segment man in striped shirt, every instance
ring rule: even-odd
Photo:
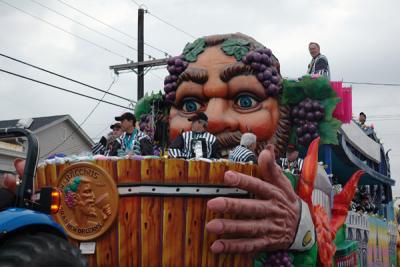
[[[330,70],[328,61],[326,57],[320,53],[320,47],[318,43],[312,42],[309,45],[309,50],[311,57],[312,55],[312,59],[308,67],[308,71],[307,73],[311,75],[316,74],[322,76],[323,76],[329,80],[330,80]]]
[[[118,152],[119,155],[153,155],[153,147],[149,137],[145,134],[139,130],[135,128],[136,120],[135,115],[129,112],[125,112],[121,116],[115,117],[115,120],[121,122],[121,125],[124,132],[119,139],[121,144],[121,148]]]
[[[254,152],[256,148],[257,144],[257,140],[256,136],[252,133],[244,133],[241,138],[240,145],[238,146],[232,151],[231,152],[229,156],[229,160],[237,162],[250,162],[257,163],[257,160],[255,155]]]
[[[287,148],[286,158],[281,158],[280,160],[280,164],[282,168],[284,171],[288,171],[295,175],[299,175],[301,172],[303,164],[303,159],[299,158],[299,153],[295,145],[291,144],[289,144]]]
[[[114,122],[109,128],[113,130],[106,136],[108,137],[102,136],[102,137],[99,142],[94,145],[91,151],[92,151],[93,156],[94,155],[117,156],[117,151],[121,148],[121,144],[119,138],[123,133],[123,131],[121,127],[121,123],[118,122]]]
[[[192,121],[192,130],[184,132],[175,139],[171,144],[168,151],[169,156],[175,158],[183,158],[187,159],[196,158],[205,158],[209,159],[216,158],[220,158],[219,148],[219,144],[217,138],[212,134],[206,131],[208,124],[208,118],[206,114],[202,112],[200,112],[187,120]]]

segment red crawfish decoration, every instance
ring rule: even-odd
[[[314,224],[316,229],[319,260],[321,266],[328,267],[332,266],[332,260],[336,250],[336,247],[333,241],[339,228],[344,224],[348,211],[350,203],[354,196],[359,179],[364,173],[363,171],[359,170],[353,174],[340,193],[335,196],[332,211],[332,218],[330,222],[327,213],[323,207],[319,205],[313,205],[312,200],[312,194],[314,187],[314,182],[317,176],[318,160],[318,147],[320,138],[318,137],[311,142],[308,149],[307,154],[304,160],[303,166],[298,185],[298,194],[302,200],[308,204]]]

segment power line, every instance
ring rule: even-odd
[[[185,31],[170,23],[157,16],[153,14],[149,11],[147,11],[147,13],[155,18],[168,25],[181,32],[194,39],[195,39],[197,38],[193,35]]]
[[[15,73],[11,72],[8,71],[0,68],[0,71],[14,76],[18,77],[35,82],[41,84],[57,89],[63,91],[74,94],[91,99],[103,102],[108,104],[126,109],[128,109],[129,111],[130,108],[104,100],[94,97],[80,93],[67,89],[57,86],[44,82],[31,78]]]
[[[400,85],[399,83],[382,83],[366,82],[355,82],[347,81],[343,81],[343,83],[353,84],[364,85],[373,85],[388,86],[392,86],[399,87]]]
[[[0,0],[0,2],[9,6],[23,13],[43,22],[61,31],[77,38],[99,48],[122,58],[132,61],[131,59],[118,53],[111,50],[85,38],[66,30],[50,22],[30,13],[23,10],[3,0]]]
[[[131,1],[133,2],[139,7],[141,7],[141,5],[137,2],[134,0]]]
[[[73,82],[90,88],[101,92],[105,93],[107,92],[105,91],[103,90],[93,86],[76,80],[54,72],[40,67],[34,65],[26,62],[7,55],[0,53],[0,56],[4,57],[17,62],[31,67],[45,72],[56,76]],[[136,101],[117,95],[109,92],[106,93],[109,94],[109,95],[131,102],[136,103]]]
[[[159,17],[147,10],[147,13],[155,18],[179,31],[194,39],[196,39],[197,38],[193,35],[174,25],[163,19]],[[143,6],[141,5],[137,2],[134,0],[130,0],[139,7]]]
[[[124,35],[132,39],[133,40],[137,41],[137,38],[123,31],[116,28],[109,24],[104,22],[77,8],[61,0],[57,0],[57,1],[70,8],[90,18],[107,27]],[[144,42],[145,45],[149,47],[153,48],[153,49],[165,54],[165,56],[170,56],[170,53],[167,52],[152,45],[148,43]]]
[[[75,130],[66,138],[62,142],[47,153],[44,157],[47,157],[57,149],[62,146],[65,142],[69,140],[69,138],[79,130],[80,130],[83,125],[89,118],[94,112],[103,100],[107,93],[104,93],[104,94],[102,97],[95,106],[88,114],[83,121],[79,124],[78,129]],[[106,91],[107,92],[110,90],[115,83],[116,80],[115,75],[111,83]]]
[[[85,28],[98,34],[115,42],[119,44],[127,47],[132,50],[137,51],[137,48],[131,46],[114,38],[88,26],[82,23],[63,14],[45,5],[40,3],[35,0],[29,0],[31,1],[42,7],[67,19]]]

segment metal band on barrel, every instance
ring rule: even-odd
[[[142,185],[118,185],[118,191],[120,196],[141,195],[147,195],[170,196],[191,196],[195,197],[202,196],[244,196],[249,195],[247,191],[236,188],[226,187],[221,186],[189,185],[146,185],[140,184]]]

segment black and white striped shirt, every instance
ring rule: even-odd
[[[252,151],[245,147],[241,145],[240,145],[236,147],[235,148],[234,150],[230,152],[229,156],[229,160],[237,162],[248,162],[253,161],[251,162],[256,163],[256,157],[254,153]]]
[[[309,65],[308,74],[318,74],[325,77],[329,80],[330,80],[330,71],[329,64],[327,59],[324,55],[320,54],[315,58],[313,58]]]
[[[92,147],[91,151],[93,155],[98,155],[113,156],[117,156],[117,152],[121,147],[120,139],[118,138],[111,142],[107,141],[105,137],[102,137],[101,140]]]
[[[219,151],[219,147],[218,142],[216,137],[210,133],[207,132],[199,133],[191,131],[187,131],[178,136],[171,144],[168,152],[169,156],[176,158],[183,158],[187,159],[194,158],[220,158]]]
[[[151,155],[153,154],[153,150],[152,145],[150,139],[150,137],[144,133],[136,129],[134,129],[136,130],[132,133],[133,137],[125,132],[119,137],[119,140],[121,144],[121,150],[123,150],[126,154],[130,152],[133,152],[133,154],[138,155]],[[130,139],[133,138],[132,140]]]
[[[286,158],[280,158],[280,164],[283,170],[285,171],[285,170],[290,172],[295,175],[299,175],[301,172],[303,164],[303,159],[299,158],[298,158],[294,161],[290,161]]]

